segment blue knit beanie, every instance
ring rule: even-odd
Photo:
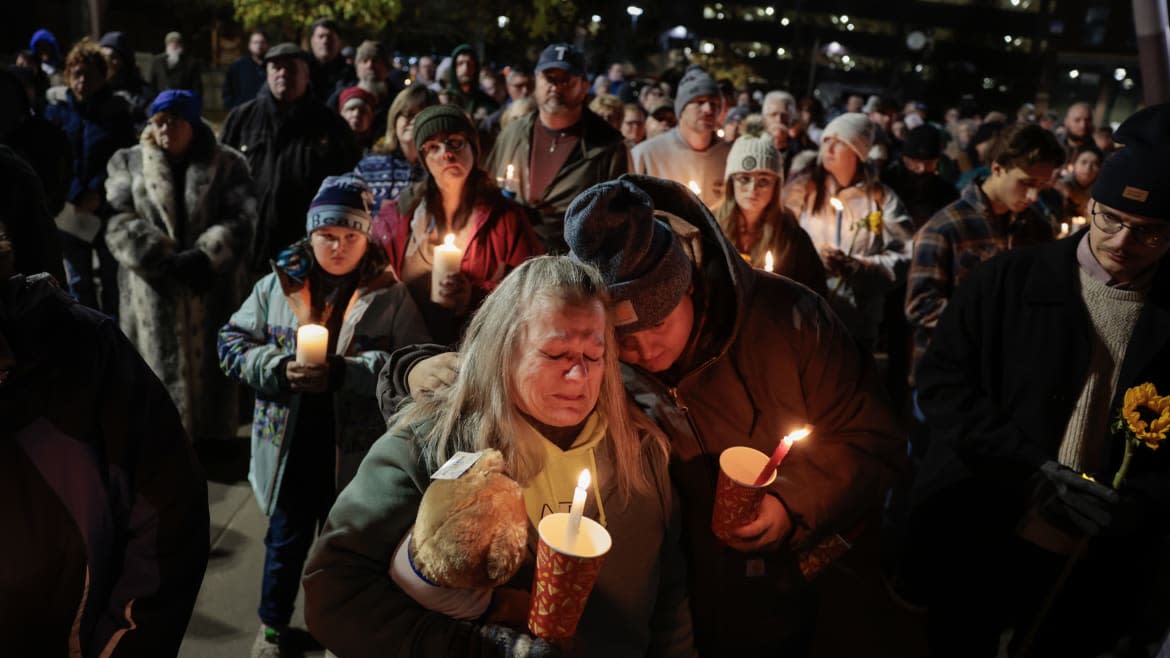
[[[372,222],[370,212],[372,204],[372,194],[367,183],[362,177],[351,174],[325,177],[307,212],[306,233],[310,234],[320,228],[332,226],[352,229],[368,235]]]
[[[611,297],[614,322],[619,334],[633,333],[654,326],[670,314],[691,286],[692,264],[670,226],[654,217],[653,201],[647,193],[629,180],[621,179],[595,185],[578,196],[566,210],[564,235],[573,257],[597,267],[605,280]]]
[[[193,128],[199,126],[201,122],[201,111],[202,103],[200,95],[193,91],[177,89],[170,89],[160,93],[151,104],[148,116],[153,117],[159,113],[165,111],[175,115],[187,121]]]

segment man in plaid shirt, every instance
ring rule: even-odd
[[[1064,161],[1064,151],[1052,133],[1034,124],[1022,124],[1006,130],[992,147],[990,176],[972,181],[962,191],[959,199],[937,212],[915,235],[904,313],[913,331],[912,375],[927,348],[936,324],[956,288],[980,263],[1003,251],[1024,245],[1052,241],[1054,228],[1033,205],[1040,191],[1051,186],[1054,174]]]

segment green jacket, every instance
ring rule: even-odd
[[[392,581],[387,571],[397,546],[414,522],[429,475],[419,453],[415,430],[401,428],[388,432],[374,445],[351,484],[341,493],[305,569],[305,618],[313,635],[336,654],[349,657],[464,657],[497,656],[499,649],[481,637],[479,624],[453,619],[420,607]],[[643,452],[644,466],[657,493],[633,498],[624,506],[613,486],[603,487],[601,494],[613,547],[606,558],[576,633],[575,648],[583,656],[694,656],[690,617],[685,591],[685,573],[679,542],[679,514],[668,479],[666,456],[646,439]],[[536,544],[535,528],[529,527],[530,560],[507,586],[530,590]],[[598,483],[614,483],[611,468],[598,451]]]
[[[539,115],[538,111],[514,120],[502,130],[485,162],[485,170],[498,179],[504,178],[508,164],[514,164],[517,181],[516,200],[540,213],[541,224],[533,227],[551,252],[563,253],[567,251],[563,238],[563,221],[565,212],[574,198],[593,185],[617,178],[631,169],[628,151],[621,134],[594,113],[586,109],[582,114],[582,136],[575,151],[553,178],[540,199],[531,199],[528,195],[530,176],[529,168],[532,132]]]

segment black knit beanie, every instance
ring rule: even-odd
[[[1165,166],[1170,150],[1170,104],[1161,104],[1148,107],[1130,116],[1115,132],[1115,140],[1125,146],[1105,159],[1092,191],[1092,199],[1123,212],[1160,220],[1170,220],[1170,169]]]

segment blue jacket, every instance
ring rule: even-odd
[[[107,163],[118,149],[135,145],[138,140],[128,104],[107,87],[99,91],[87,102],[78,101],[71,90],[66,91],[66,100],[49,105],[45,111],[45,118],[62,129],[65,133],[73,153],[72,177],[66,200],[76,203],[84,192],[96,192],[103,200],[105,195],[104,184],[107,174]]]
[[[0,546],[0,633],[5,639],[5,656],[172,656],[177,654],[202,581],[208,557],[209,523],[206,481],[168,393],[111,319],[72,301],[44,275],[26,279],[20,275],[0,284],[0,331],[16,359],[0,386],[0,514],[7,538]]]

